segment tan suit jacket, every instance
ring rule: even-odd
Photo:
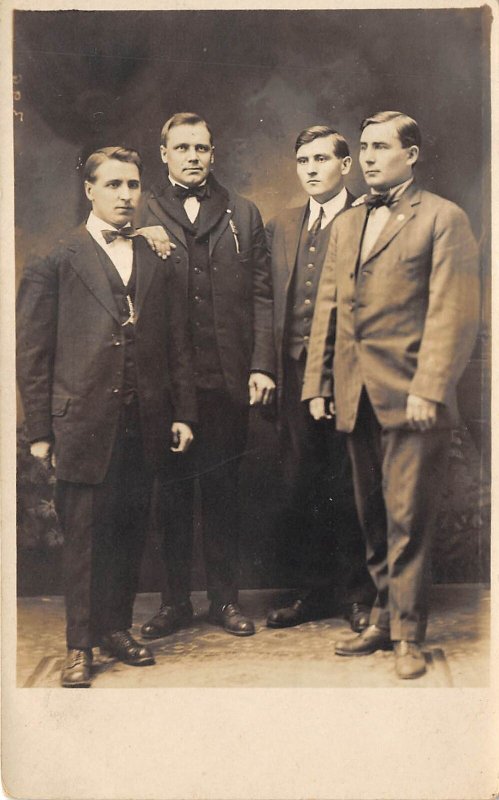
[[[358,263],[363,230],[367,212],[364,203],[352,208],[334,220],[317,298],[302,399],[334,396],[338,429],[351,433],[355,424],[361,391],[365,387],[380,424],[388,429],[406,426],[405,410],[408,393],[439,402],[438,425],[448,426],[457,414],[455,387],[471,354],[479,323],[479,278],[477,248],[466,214],[453,203],[411,184],[391,211],[390,219],[363,263]]]

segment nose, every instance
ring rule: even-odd
[[[120,188],[120,199],[125,200],[129,200],[131,197],[131,191],[129,186],[125,183],[123,183]]]
[[[362,155],[363,159],[366,164],[370,164],[374,163],[375,157],[375,151],[372,149],[364,149],[366,150],[362,151]]]
[[[193,146],[189,149],[188,156],[188,160],[191,162],[197,162],[198,160],[198,154],[194,146]]]

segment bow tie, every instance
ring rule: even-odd
[[[175,183],[174,188],[174,192],[181,202],[185,201],[188,197],[196,197],[200,201],[210,196],[209,187],[205,184],[201,186],[197,186],[185,187]]]
[[[382,194],[370,194],[365,198],[364,203],[368,210],[370,210],[384,206],[390,207],[392,205],[396,202],[392,197],[391,199],[389,191]]]
[[[101,232],[104,239],[107,244],[108,244],[114,241],[118,238],[130,239],[136,236],[136,232],[134,228],[130,226],[122,229],[116,230],[102,230]]]

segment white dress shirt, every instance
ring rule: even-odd
[[[393,206],[389,207],[384,205],[370,211],[363,237],[361,253],[361,262],[365,261],[390,217],[395,212]],[[388,193],[390,200],[398,200],[403,193],[414,180],[412,177],[403,183],[391,188]],[[378,192],[372,192],[372,194],[381,194]]]
[[[319,216],[321,207],[323,210],[323,217],[321,223],[321,230],[326,227],[329,223],[344,207],[347,200],[347,191],[344,187],[340,192],[329,200],[322,204],[318,203],[313,197],[309,197],[309,205],[310,211],[307,229],[310,230]]]
[[[132,272],[133,262],[133,244],[131,239],[126,239],[118,236],[114,241],[107,243],[102,235],[102,230],[118,230],[117,227],[103,221],[91,211],[86,224],[86,227],[93,239],[101,246],[109,257],[116,268],[125,286],[127,285]],[[130,222],[129,224],[123,227],[130,227]]]
[[[199,213],[200,203],[199,199],[195,196],[191,196],[186,198],[183,204],[184,209],[191,223],[194,223]],[[178,185],[187,189],[191,187],[189,187],[174,180],[168,175],[170,181],[173,186]],[[206,179],[205,181],[198,185],[202,186],[206,183]]]

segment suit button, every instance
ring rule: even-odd
[[[121,341],[117,340],[115,340],[114,342],[113,340],[113,345],[116,346],[116,347],[121,345]]]
[[[311,304],[311,300],[307,298],[306,298],[304,302],[306,306]]]
[[[310,336],[306,335],[303,337],[304,341],[309,341],[309,337]]]
[[[194,300],[196,303],[200,303],[201,301],[201,300],[200,296],[196,295],[194,296]]]
[[[314,266],[316,266],[312,263],[308,263],[307,266],[308,269],[314,269]]]
[[[178,264],[181,260],[180,256],[176,256],[175,259],[175,260]]]
[[[312,286],[312,281],[308,280],[305,283],[306,286],[308,287]]]
[[[113,388],[112,391],[113,394],[119,394],[120,391],[119,388]]]
[[[314,246],[310,246],[309,248],[309,252],[313,252],[312,253],[316,252],[316,247]]]
[[[198,267],[194,267],[194,273],[198,274],[200,273],[200,269]]]

